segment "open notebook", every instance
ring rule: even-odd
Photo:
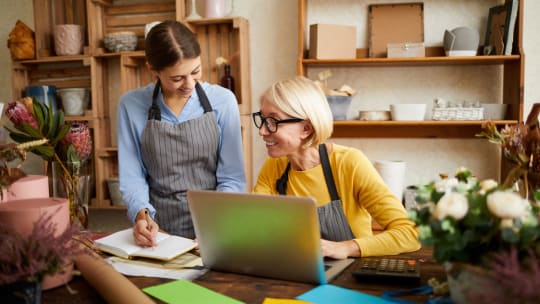
[[[211,191],[188,191],[187,196],[203,263],[206,267],[216,270],[308,283],[323,284],[331,280],[349,265],[354,259],[323,261],[320,245],[320,233],[315,201],[306,197],[276,196],[242,193],[231,193]]]
[[[193,240],[160,232],[156,235],[157,247],[142,247],[135,244],[132,228],[127,228],[96,240],[94,242],[96,248],[102,251],[127,259],[138,257],[156,259],[165,261],[169,261],[182,254],[187,252],[196,247],[196,244]]]

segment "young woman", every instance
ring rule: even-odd
[[[371,163],[360,150],[325,142],[331,136],[333,129],[333,120],[331,111],[322,89],[315,83],[304,77],[297,77],[292,79],[276,82],[262,95],[260,112],[253,113],[253,120],[265,144],[269,157],[263,165],[254,189],[258,193],[304,196],[314,197],[317,202],[321,232],[323,255],[338,259],[382,255],[389,255],[418,250],[420,245],[414,223],[410,221],[403,206],[389,190]],[[384,231],[374,234],[372,230],[372,218],[384,227]]]
[[[186,189],[208,189],[222,191],[245,191],[245,179],[242,150],[240,119],[236,98],[232,92],[219,86],[201,82],[201,53],[199,44],[194,33],[182,23],[175,21],[165,21],[153,27],[146,36],[145,47],[147,66],[158,81],[154,84],[128,92],[121,97],[118,112],[118,133],[120,189],[128,210],[128,216],[134,223],[135,242],[148,247],[155,244],[154,236],[160,228],[170,233],[190,238],[195,237],[186,197]]]

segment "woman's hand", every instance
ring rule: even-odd
[[[157,223],[151,219],[147,209],[144,209],[139,212],[136,219],[136,222],[133,228],[133,232],[135,243],[140,246],[149,247],[153,247],[157,246],[156,236],[158,231],[159,231],[159,227]]]
[[[345,259],[349,257],[360,257],[360,249],[356,242],[353,240],[338,242],[330,241],[321,239],[321,244],[322,252],[323,256],[335,259]]]

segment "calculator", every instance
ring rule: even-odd
[[[373,282],[382,283],[380,282],[389,283],[420,283],[420,270],[419,263],[416,259],[396,258],[385,258],[381,257],[379,258],[361,258],[359,263],[353,271],[353,276],[359,281],[366,283]]]

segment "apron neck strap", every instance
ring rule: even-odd
[[[148,120],[156,120],[161,121],[161,112],[159,108],[158,102],[158,98],[161,87],[160,80],[158,79],[155,85],[152,96],[152,104],[149,110],[148,115]],[[212,110],[209,100],[201,85],[197,81],[195,88],[201,104],[203,108],[205,113],[207,112],[211,112]]]
[[[330,164],[326,147],[324,143],[319,145],[319,153],[321,160],[322,167],[326,182],[327,187],[332,200],[332,201],[339,200],[339,198],[333,175],[332,173]]]
[[[290,170],[290,162],[289,162],[284,172],[281,176],[276,182],[276,186],[275,187],[277,191],[280,195],[286,195],[286,191],[288,179],[288,174]]]
[[[197,82],[195,86],[195,88],[201,104],[203,108],[205,113],[207,112],[211,112],[212,110],[209,100],[207,96],[199,82]]]
[[[325,144],[320,144],[318,148],[322,167],[326,182],[327,188],[331,197],[332,201],[339,200],[339,198],[332,173],[327,151]],[[276,182],[275,188],[277,192],[281,195],[286,195],[286,191],[288,179],[288,175],[291,166],[289,161],[284,172],[281,176]]]
[[[148,112],[148,120],[154,120],[161,121],[161,113],[157,100],[161,86],[161,84],[159,78],[158,78],[155,85],[152,96],[152,104]]]

